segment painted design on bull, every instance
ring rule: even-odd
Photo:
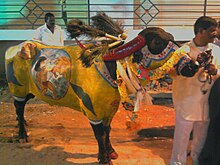
[[[152,66],[152,63],[156,63],[154,64],[153,65],[162,65],[159,63],[163,62],[168,59],[172,56],[173,52],[179,48],[176,44],[170,41],[169,42],[167,46],[163,51],[164,52],[162,52],[158,54],[153,54],[149,51],[148,46],[143,47],[141,51],[143,54],[143,59],[141,61],[142,66],[146,68],[149,68],[154,69],[156,68],[151,68]]]
[[[17,85],[22,86],[18,81],[14,74],[13,62],[11,62],[7,64],[7,72],[6,76],[7,74],[7,79],[8,83],[12,83]]]
[[[109,72],[104,62],[102,61],[100,61],[96,59],[94,62],[94,64],[95,68],[102,78],[107,82],[114,88],[117,88],[118,86],[118,85],[115,80],[111,77]]]
[[[82,101],[86,108],[90,111],[96,116],[92,103],[92,102],[88,94],[84,92],[82,88],[81,87],[74,84],[70,83],[71,86],[74,91],[77,95]]]
[[[44,48],[46,49],[42,49],[35,59],[33,60],[32,64],[31,73],[34,81],[38,89],[41,93],[43,95],[50,98],[57,100],[63,98],[66,94],[69,87],[69,86],[71,63],[69,55],[63,50],[61,49],[56,49]]]

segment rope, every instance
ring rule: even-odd
[[[208,64],[204,66],[203,70],[199,73],[198,77],[198,81],[202,83],[203,83],[203,84],[200,89],[202,93],[202,94],[206,94],[208,90],[206,87],[207,82],[209,84],[213,83],[212,82],[212,75],[207,72],[206,68]],[[205,79],[202,79],[202,78],[205,73]]]

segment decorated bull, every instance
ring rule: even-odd
[[[133,62],[139,71],[139,77],[148,79],[159,78],[172,71],[176,73],[191,76],[196,70],[196,64],[188,58],[185,50],[180,52],[174,53],[178,47],[173,40],[173,36],[160,28],[146,28],[140,32],[136,38],[125,44],[111,50],[109,45],[105,46],[94,43],[68,46],[49,46],[36,41],[28,41],[24,42],[19,45],[11,47],[6,51],[6,72],[8,84],[10,91],[13,96],[19,125],[19,137],[23,142],[27,142],[27,133],[25,127],[24,110],[26,102],[35,96],[51,105],[65,106],[81,112],[88,118],[98,144],[98,160],[100,164],[107,165],[112,164],[112,159],[115,159],[119,156],[112,146],[110,140],[111,122],[118,109],[121,97],[119,93],[116,72],[116,68],[115,61],[122,59],[133,54]],[[69,24],[69,31],[73,37],[77,31],[71,32],[71,28],[74,24]],[[78,59],[83,59],[83,63]],[[101,52],[99,48],[103,48]],[[103,61],[108,61],[107,64]],[[142,74],[147,71],[147,74]]]

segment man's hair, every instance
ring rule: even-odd
[[[205,30],[213,26],[216,27],[218,27],[218,24],[216,20],[210,17],[206,16],[201,16],[203,17],[198,18],[195,23],[194,26],[194,30],[195,36],[199,31],[201,29],[205,29]]]
[[[48,18],[53,17],[54,17],[54,14],[53,14],[49,12],[50,13],[46,13],[45,16],[45,22],[47,22]]]

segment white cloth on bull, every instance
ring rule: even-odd
[[[134,112],[137,112],[140,108],[142,104],[143,100],[147,105],[152,105],[152,98],[146,90],[141,84],[136,76],[132,71],[128,63],[127,59],[125,59],[126,66],[127,72],[126,71],[120,62],[121,61],[117,61],[117,68],[119,73],[126,85],[129,95],[130,96],[134,97]]]

